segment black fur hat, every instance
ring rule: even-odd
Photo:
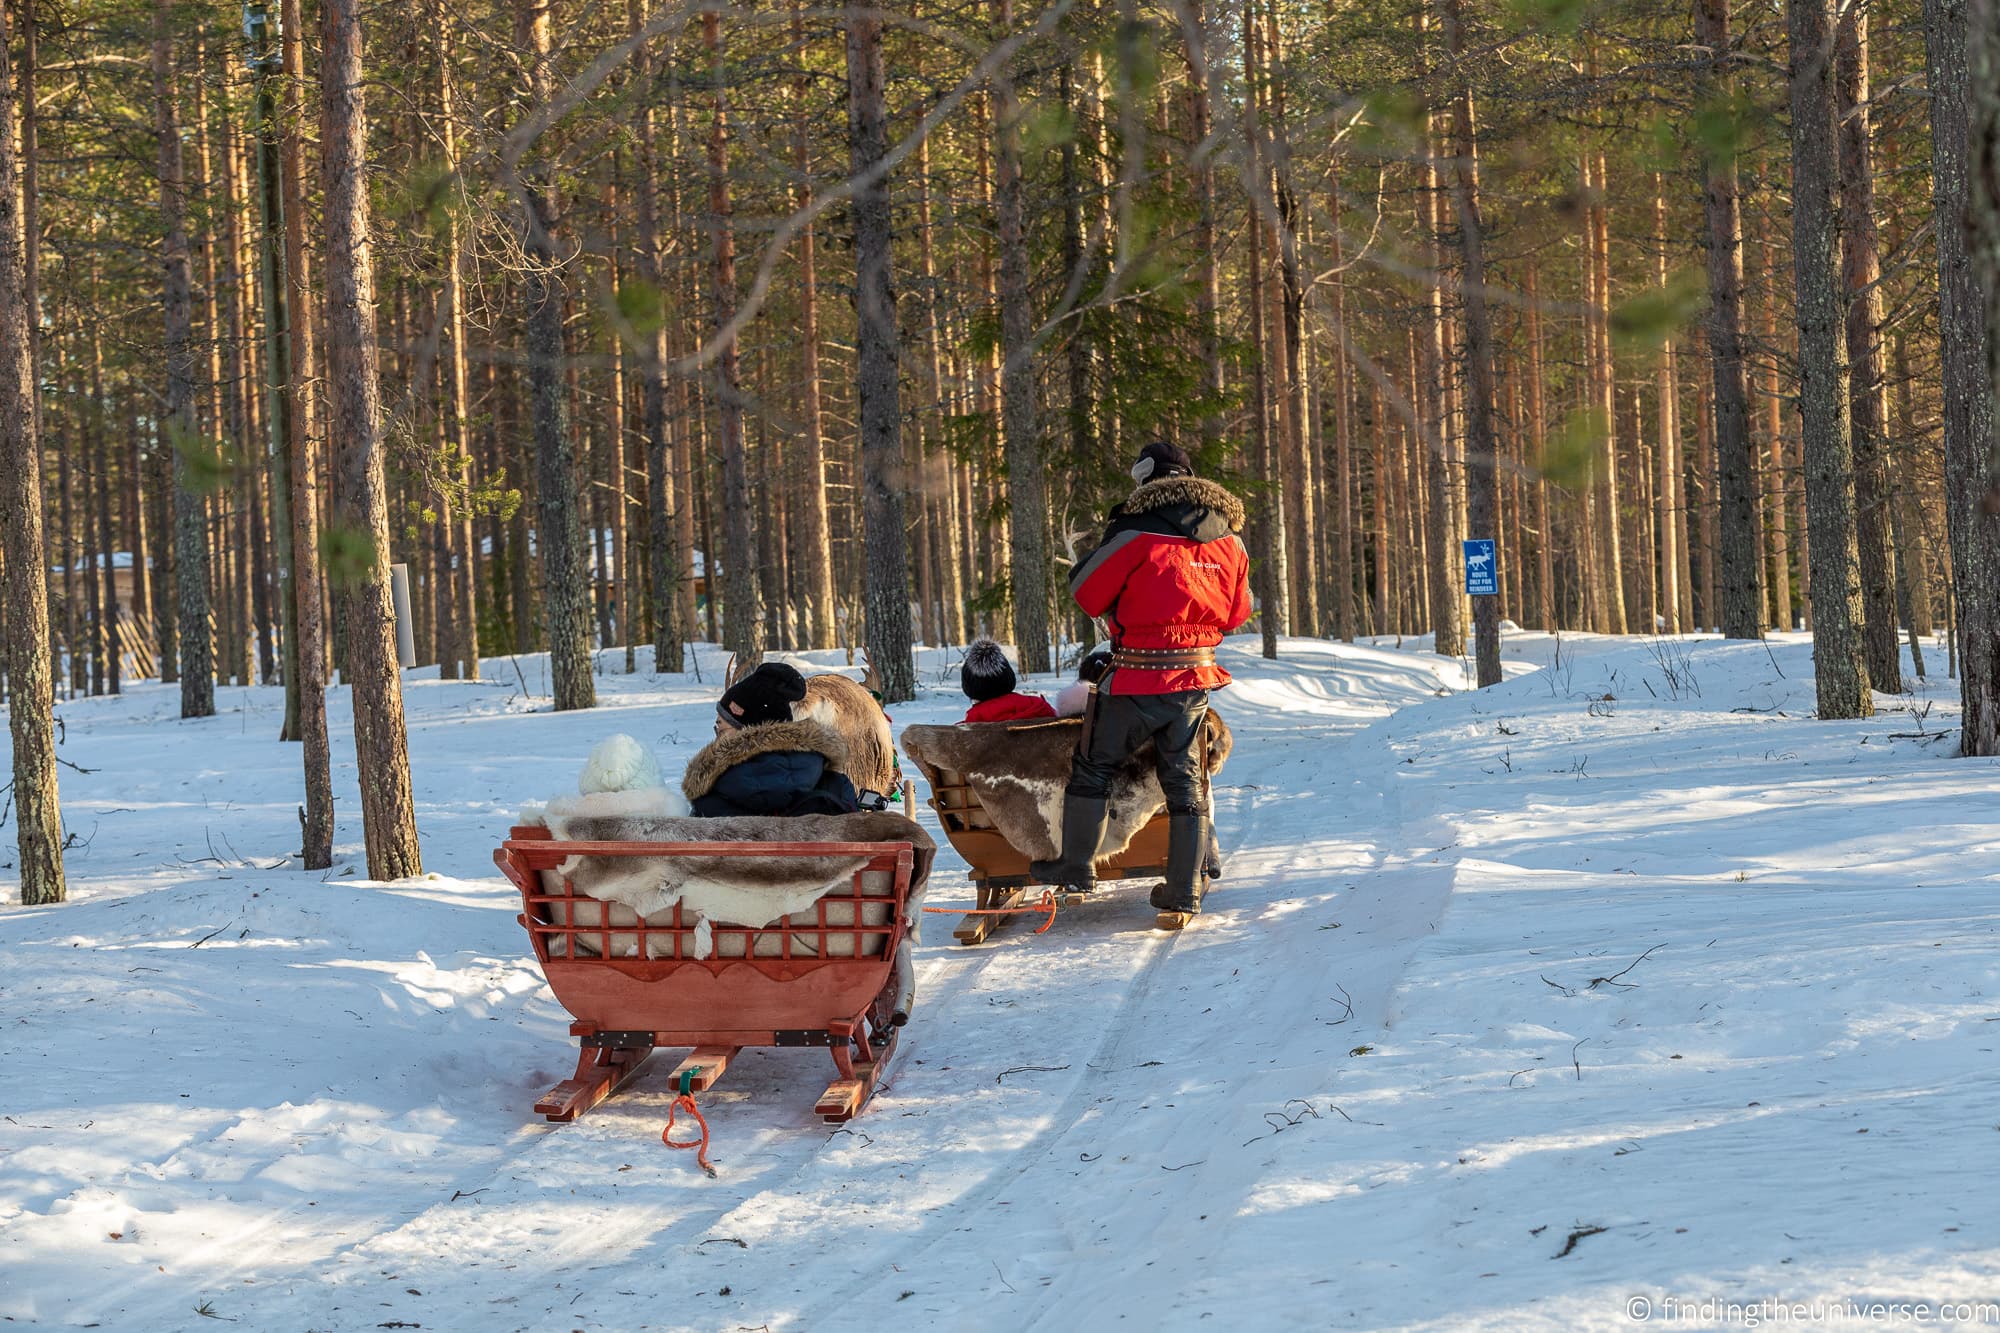
[[[1143,448],[1131,472],[1135,481],[1143,483],[1176,475],[1193,475],[1192,459],[1185,451],[1166,441],[1154,441]]]
[[[1016,673],[1001,647],[991,639],[981,638],[970,644],[961,671],[961,681],[964,695],[978,703],[1001,697],[1014,691],[1017,683]]]
[[[792,719],[791,704],[804,699],[806,692],[805,679],[794,667],[783,663],[765,662],[722,694],[717,706],[718,716],[735,728]]]

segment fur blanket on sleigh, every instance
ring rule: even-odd
[[[926,770],[958,775],[970,787],[997,831],[1018,851],[1035,860],[1051,859],[1059,854],[1064,793],[1082,724],[1079,718],[1036,721],[947,725],[910,725],[900,734],[904,751]],[[1113,785],[1101,860],[1119,855],[1166,802],[1155,771],[1156,750],[1149,742],[1122,765]],[[1220,771],[1233,746],[1231,731],[1212,707],[1204,724],[1210,778]]]
[[[699,919],[698,934],[705,936],[707,923],[757,928],[778,925],[796,912],[808,916],[820,898],[844,890],[868,858],[856,855],[794,856],[572,857],[554,873],[567,876],[576,892],[605,903],[602,925],[669,924],[675,905],[682,907],[684,921]],[[622,798],[613,803],[587,797],[556,801],[529,816],[561,841],[720,842],[909,842],[914,858],[907,912],[916,923],[936,845],[922,827],[899,815],[884,813],[774,817],[689,818],[676,813],[666,792],[605,794]],[[613,956],[636,953],[636,936],[611,936]],[[601,924],[588,904],[577,902],[575,925]],[[578,936],[579,952],[598,952],[589,936]],[[888,874],[874,871],[884,882],[866,888],[888,890]],[[782,930],[768,940],[775,953]]]

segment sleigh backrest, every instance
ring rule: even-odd
[[[543,828],[515,828],[494,858],[523,895],[522,923],[528,928],[538,960],[633,959],[689,961],[770,960],[774,963],[880,958],[893,953],[906,928],[905,910],[918,857],[908,842],[858,843],[707,842],[695,843],[557,841]],[[859,859],[856,868],[810,904],[764,926],[700,920],[678,900],[667,910],[642,917],[626,904],[596,898],[577,889],[564,865],[583,858],[740,858]]]
[[[947,833],[969,830],[989,830],[995,827],[977,795],[963,774],[923,761],[916,761],[930,788],[932,805]]]

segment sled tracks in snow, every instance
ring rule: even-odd
[[[758,1106],[783,1077],[764,1067],[735,1087],[750,1098],[711,1103],[718,1180],[703,1180],[682,1155],[658,1152],[658,1165],[644,1171],[666,1184],[686,1177],[692,1189],[657,1196],[650,1205],[631,1191],[647,1177],[612,1174],[638,1161],[630,1119],[653,1112],[665,1119],[666,1066],[636,1076],[621,1114],[547,1128],[522,1149],[463,1183],[462,1193],[480,1193],[482,1203],[535,1210],[536,1200],[555,1189],[597,1237],[584,1251],[547,1257],[554,1268],[623,1252],[691,1253],[783,1200],[813,1188],[831,1137],[819,1123],[793,1123],[782,1110]],[[828,1286],[796,1318],[797,1327],[814,1328],[838,1323],[892,1264],[910,1268],[990,1210],[1025,1178],[1048,1163],[1077,1120],[1127,1062],[1120,1055],[1150,1007],[1162,975],[1182,936],[1152,931],[1144,902],[1128,892],[1105,900],[1110,912],[1079,911],[1046,939],[1053,945],[1066,924],[1075,930],[1068,943],[1121,962],[1115,1004],[1092,1010],[1105,1021],[1093,1042],[1086,1027],[1047,1060],[1071,1065],[1079,1072],[1027,1141],[996,1159],[958,1197],[936,1207],[910,1235],[882,1239],[880,1259]],[[976,1023],[979,992],[992,988],[1026,989],[1031,983],[1008,975],[1034,959],[1038,941],[1019,928],[1014,948],[962,949],[937,939],[919,964],[918,1009],[884,1074],[874,1110],[894,1115],[896,1083],[914,1058],[951,1059],[927,1019],[951,1014]],[[427,1249],[433,1232],[452,1227],[455,1204],[436,1204],[355,1248],[401,1264],[412,1250]],[[1254,839],[1257,800],[1251,792],[1216,793],[1238,847]],[[626,1188],[575,1190],[579,1172],[621,1182]],[[510,1251],[514,1240],[495,1235],[492,1252]],[[1128,930],[1139,936],[1131,942],[1104,937]],[[1215,890],[1227,898],[1230,880]]]
[[[798,1315],[799,1328],[822,1327],[842,1312],[852,1313],[852,1303],[864,1293],[879,1287],[882,1271],[910,1269],[951,1236],[958,1233],[1032,1171],[1049,1160],[1052,1148],[1074,1128],[1079,1113],[1100,1090],[1104,1076],[1115,1070],[1117,1056],[1147,1004],[1158,976],[1183,935],[1149,932],[1140,946],[1149,953],[1127,984],[1118,1007],[1063,1098],[1028,1141],[997,1165],[985,1178],[956,1199],[929,1212],[921,1230],[897,1243],[885,1245],[886,1252],[871,1262],[867,1272],[830,1291]]]

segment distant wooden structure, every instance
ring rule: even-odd
[[[155,678],[159,675],[156,635],[150,609],[136,606],[135,579],[129,556],[122,552],[113,557],[112,589],[115,600],[115,615],[107,627],[119,658],[119,677],[126,681]],[[75,620],[78,627],[78,643],[64,643],[65,656],[85,657],[94,650],[97,640],[91,622],[87,590],[79,586]],[[68,620],[57,607],[51,630],[60,638]],[[61,566],[51,570],[52,582],[63,573]]]

